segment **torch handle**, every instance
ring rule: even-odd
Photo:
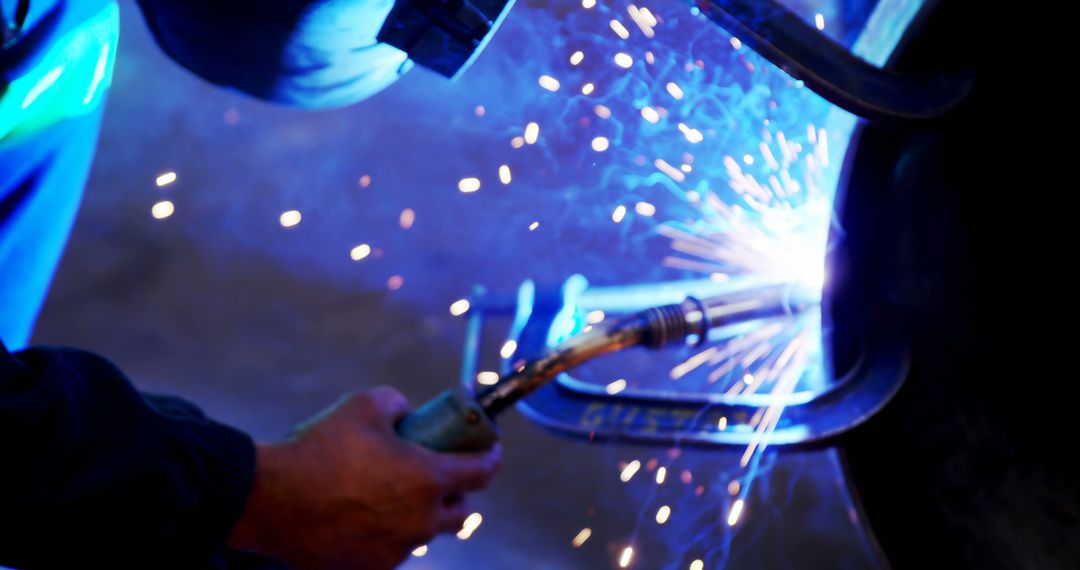
[[[439,452],[481,451],[490,449],[499,438],[498,429],[469,391],[462,387],[457,387],[446,391],[421,406],[400,420],[395,427],[396,431],[402,438]]]

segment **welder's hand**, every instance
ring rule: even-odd
[[[298,428],[294,436],[286,443],[259,445],[255,480],[245,511],[229,542],[231,546],[272,556],[299,568],[343,568],[390,569],[404,561],[412,549],[431,540],[438,533],[458,531],[469,512],[463,495],[486,487],[502,461],[499,447],[483,453],[436,453],[399,438],[394,431],[395,422],[410,410],[405,398],[395,389],[382,387],[345,398],[335,406]]]

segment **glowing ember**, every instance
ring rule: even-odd
[[[156,219],[164,219],[169,217],[175,212],[174,204],[170,201],[166,200],[164,201],[160,201],[154,204],[151,209],[152,217]]]
[[[660,507],[656,514],[655,519],[658,524],[663,524],[667,522],[670,516],[671,512],[671,508],[666,505]]]
[[[606,151],[609,147],[609,140],[605,137],[599,136],[594,138],[591,142],[591,146],[593,150],[597,152],[601,152]]]
[[[619,560],[619,568],[625,568],[629,566],[632,560],[633,554],[633,548],[628,546],[623,550]]]
[[[517,345],[516,341],[511,339],[506,341],[502,346],[500,350],[500,356],[505,359],[509,359],[513,355],[517,349]]]
[[[727,523],[729,526],[733,526],[737,523],[742,512],[744,507],[744,501],[741,499],[737,499],[734,503],[729,514],[727,519]]]
[[[704,563],[701,559],[697,559],[692,561],[689,567],[689,570],[704,570]]]
[[[350,254],[350,258],[355,261],[359,261],[364,259],[370,255],[373,249],[367,244],[360,244],[351,249]]]
[[[635,206],[635,210],[639,215],[646,216],[651,216],[655,215],[656,211],[656,207],[648,202],[638,202]]]
[[[176,181],[177,177],[176,172],[169,171],[157,176],[155,182],[158,187],[163,187],[171,184]]]
[[[634,460],[627,464],[623,469],[620,474],[620,480],[625,483],[629,481],[639,470],[641,468],[641,464],[639,460]]]
[[[587,83],[582,86],[581,91],[582,95],[590,95],[594,90],[596,86],[592,83]]]
[[[610,26],[613,31],[622,39],[628,39],[630,34],[628,30],[617,20],[610,20]]]
[[[626,379],[619,379],[609,383],[606,387],[606,392],[611,395],[614,395],[622,391],[626,388],[627,384]]]
[[[404,280],[401,275],[394,275],[389,278],[387,282],[387,286],[389,290],[394,291],[399,289],[403,286]]]
[[[630,68],[633,64],[633,59],[630,55],[623,52],[620,52],[614,55],[614,61],[617,66],[621,68],[626,69]]]
[[[413,225],[415,221],[415,211],[410,208],[406,208],[400,213],[399,220],[399,224],[402,229],[410,229]]]
[[[612,114],[610,109],[603,105],[596,105],[594,109],[595,114],[599,117],[605,119],[610,118]]]
[[[465,313],[469,310],[470,306],[470,302],[466,299],[460,299],[451,304],[449,309],[450,313],[454,316],[459,316]]]
[[[576,66],[582,62],[584,58],[584,51],[575,51],[571,56],[569,61],[571,65]]]
[[[505,185],[509,185],[512,179],[510,167],[504,164],[499,167],[499,178],[501,183]]]
[[[534,221],[528,226],[529,231],[534,231],[538,228],[540,224],[539,221]]]
[[[612,220],[616,223],[620,223],[624,218],[627,212],[627,208],[623,205],[618,205],[615,209],[612,214]]]
[[[478,117],[482,117],[486,114],[486,110],[485,106],[481,105],[477,105],[474,110],[475,115]]]
[[[459,191],[463,193],[470,193],[478,191],[481,187],[481,183],[479,179],[474,177],[464,178],[459,181],[458,186]]]
[[[641,109],[641,114],[643,118],[647,121],[651,123],[656,123],[660,120],[660,116],[658,112],[651,107],[647,106]]]
[[[428,553],[428,545],[422,545],[413,550],[411,554],[415,557],[422,557]]]
[[[680,100],[683,98],[684,94],[681,88],[677,84],[673,82],[669,82],[666,86],[667,91],[674,99]]]
[[[577,548],[583,545],[591,536],[592,532],[589,527],[584,528],[572,539],[571,543],[573,547]]]
[[[362,188],[367,188],[372,182],[372,177],[366,174],[361,176],[358,180],[358,185]]]
[[[733,48],[737,50],[741,48],[742,47],[742,43],[738,38],[734,37],[732,37],[730,41],[731,44]]]
[[[534,122],[530,122],[526,127],[524,135],[524,139],[527,144],[533,144],[537,142],[540,131],[538,123]]]
[[[477,374],[477,382],[482,385],[493,385],[497,384],[499,380],[499,374],[493,371],[482,371]]]
[[[546,75],[542,75],[538,80],[539,85],[543,88],[549,91],[553,92],[557,92],[560,87],[560,82],[553,77]]]
[[[518,136],[511,139],[511,146],[516,149],[524,146],[525,142],[524,137]]]
[[[667,472],[666,467],[661,467],[657,470],[656,477],[656,484],[663,484],[666,478],[666,474]]]
[[[825,24],[825,20],[823,14],[817,13],[815,16],[815,25],[818,30],[824,30]]]
[[[462,540],[466,540],[478,529],[482,522],[482,515],[479,513],[472,513],[465,520],[461,530],[457,533],[457,537]]]
[[[282,226],[287,228],[296,226],[300,223],[302,216],[298,210],[289,210],[282,213],[279,218],[279,221]]]
[[[593,8],[596,4],[596,0],[582,0],[582,4],[583,8],[588,9],[589,9]]]

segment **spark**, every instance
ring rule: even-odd
[[[582,546],[591,536],[592,532],[590,528],[586,527],[581,530],[572,540],[571,543],[573,547],[578,548]]]
[[[627,386],[627,381],[624,379],[619,379],[609,383],[606,387],[606,392],[610,395],[614,395],[624,390]]]
[[[505,185],[510,184],[512,180],[510,166],[504,164],[499,167],[499,178],[501,183]]]
[[[551,92],[557,92],[560,87],[560,82],[553,77],[546,75],[542,75],[538,80],[539,85],[543,88]]]
[[[577,66],[583,61],[584,57],[584,52],[579,50],[574,52],[570,57],[569,61],[572,66]]]
[[[486,109],[484,105],[477,105],[474,110],[475,115],[478,117],[483,117],[486,113]]]
[[[604,311],[600,310],[594,310],[587,313],[586,318],[587,323],[592,324],[596,324],[602,322],[606,316]]]
[[[478,529],[482,522],[482,515],[479,513],[472,513],[465,520],[461,529],[457,534],[457,537],[462,540],[466,540]]]
[[[643,118],[647,121],[651,123],[657,123],[660,119],[660,115],[653,107],[646,106],[641,109],[641,114]]]
[[[493,371],[482,371],[477,374],[477,382],[482,385],[486,385],[488,386],[497,384],[499,380],[499,374]]]
[[[534,231],[538,228],[540,224],[539,221],[533,221],[528,227],[529,231]]]
[[[633,554],[633,547],[627,546],[622,552],[619,561],[619,568],[627,568],[630,564],[632,560]]]
[[[175,212],[174,204],[170,201],[166,200],[164,201],[160,201],[154,204],[151,209],[152,217],[156,219],[164,219],[169,217]]]
[[[413,550],[411,553],[414,557],[421,557],[425,556],[428,552],[428,545],[421,545]]]
[[[665,505],[659,508],[655,516],[656,522],[661,525],[667,522],[670,516],[671,512],[671,508],[669,506]]]
[[[625,483],[630,481],[631,478],[637,473],[641,466],[640,460],[633,460],[623,468],[620,474],[620,480]]]
[[[743,382],[748,385],[753,384],[754,380],[754,378],[752,374],[748,373],[746,374],[745,374],[743,378]]]
[[[401,275],[394,275],[389,278],[387,282],[387,286],[389,290],[394,291],[399,289],[403,286],[404,280]]]
[[[602,152],[606,151],[609,147],[609,140],[605,137],[599,136],[594,138],[591,142],[591,147],[594,151],[598,152]]]
[[[301,213],[297,210],[289,210],[282,213],[279,217],[280,225],[286,228],[293,227],[299,224],[302,218]]]
[[[661,467],[657,470],[656,477],[656,484],[663,484],[666,478],[666,471],[667,473],[666,467]]]
[[[463,193],[472,193],[477,191],[481,188],[481,183],[479,179],[474,177],[467,178],[464,178],[459,181],[458,186],[459,191]]]
[[[171,171],[168,171],[156,177],[155,182],[156,186],[163,187],[171,184],[177,180],[177,176],[175,172]]]
[[[825,20],[823,14],[817,13],[815,16],[815,25],[818,30],[824,30],[825,26]]]
[[[684,94],[681,88],[677,84],[673,82],[669,82],[666,86],[666,90],[671,96],[677,100],[681,100],[683,98]]]
[[[399,220],[399,224],[401,228],[406,230],[410,229],[413,225],[415,221],[416,216],[415,211],[410,208],[406,208],[400,213]]]
[[[734,49],[739,50],[742,46],[742,42],[736,37],[732,37],[730,41],[730,43]]]
[[[509,359],[513,355],[517,349],[517,342],[512,339],[505,341],[500,350],[500,356],[505,359]]]
[[[652,51],[647,51],[645,57],[647,64],[651,65],[655,63],[655,57]]]
[[[738,480],[733,480],[727,485],[727,490],[730,495],[734,496],[738,494],[741,488],[741,486]]]
[[[517,136],[511,139],[511,146],[516,149],[523,147],[525,143],[524,138],[520,136]]]
[[[743,159],[744,163],[748,165],[753,165],[754,163],[754,159],[752,155],[748,154],[744,154]]]
[[[584,95],[588,95],[592,93],[595,88],[594,84],[590,82],[583,85],[580,92]]]
[[[610,109],[603,105],[597,105],[594,107],[594,111],[597,116],[603,119],[610,118],[612,114]]]
[[[678,127],[688,141],[693,144],[701,142],[704,138],[701,132],[696,129],[691,128],[683,123],[679,123]]]
[[[527,144],[533,144],[537,142],[540,131],[538,123],[534,122],[530,122],[526,127],[524,135],[524,139]]]
[[[372,177],[367,174],[361,176],[358,180],[358,184],[361,188],[365,188],[369,187],[372,182]]]
[[[624,40],[628,39],[630,34],[626,27],[622,23],[617,20],[610,20],[610,27],[620,38]]]
[[[739,499],[734,502],[727,518],[727,523],[729,526],[733,526],[737,523],[742,512],[744,507],[744,501],[741,499]]]
[[[468,311],[470,307],[470,302],[466,299],[459,299],[451,304],[449,308],[449,312],[454,316],[458,316],[462,315]]]
[[[635,211],[640,215],[644,216],[649,217],[653,216],[656,212],[656,207],[648,202],[639,202],[635,204]]]
[[[680,170],[685,173],[689,173],[692,172],[693,167],[689,164],[684,164],[680,165]]]
[[[612,220],[616,223],[620,223],[624,218],[627,212],[627,208],[623,205],[618,205],[614,210],[612,214]]]
[[[629,55],[623,52],[620,52],[614,55],[614,61],[617,66],[621,68],[626,69],[630,68],[633,64],[633,58]]]
[[[366,244],[360,244],[354,247],[350,251],[350,258],[355,261],[359,261],[364,259],[370,255],[372,251],[371,245]]]
[[[722,416],[718,421],[718,426],[717,426],[719,431],[723,431],[726,430],[727,426],[727,420],[726,416]]]
[[[655,31],[652,29],[659,23],[647,8],[638,9],[635,5],[631,4],[627,9],[629,14],[634,22],[646,37],[651,38],[655,37]]]
[[[697,559],[692,561],[689,567],[689,570],[704,570],[704,563],[701,559]]]
[[[582,4],[583,8],[588,9],[589,9],[593,8],[596,4],[596,0],[582,0]]]
[[[685,175],[680,171],[662,159],[658,159],[654,162],[654,166],[659,170],[677,182],[683,182],[685,179]]]

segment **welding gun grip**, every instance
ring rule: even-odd
[[[421,406],[400,420],[395,427],[396,431],[402,438],[438,452],[484,451],[492,448],[499,438],[498,429],[479,404],[471,392],[461,386],[444,392]]]

